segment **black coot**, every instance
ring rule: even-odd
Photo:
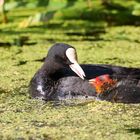
[[[40,69],[36,73],[30,82],[29,89],[30,95],[35,98],[40,98],[47,101],[52,100],[59,100],[72,99],[74,98],[78,99],[97,98],[101,100],[105,100],[113,102],[134,103],[140,102],[140,86],[139,82],[140,76],[140,69],[136,68],[129,68],[117,66],[107,65],[103,65],[85,64],[79,65],[77,61],[77,57],[75,48],[67,44],[61,43],[57,43],[51,47],[46,58],[44,63]],[[99,76],[105,75],[109,75],[109,79],[110,79],[116,82],[112,85],[109,84],[107,88],[100,93],[99,94],[96,88],[96,85],[92,86],[94,85],[89,82],[90,79],[95,79]]]

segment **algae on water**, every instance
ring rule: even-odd
[[[61,19],[53,20],[48,24],[35,26],[23,29],[17,28],[19,22],[17,19],[12,23],[0,26],[0,43],[10,42],[11,46],[0,46],[0,139],[48,139],[52,140],[56,139],[65,140],[77,139],[86,140],[94,139],[99,140],[103,139],[124,140],[131,140],[140,139],[140,104],[118,104],[102,101],[94,101],[87,103],[81,103],[66,105],[62,104],[58,106],[51,103],[46,103],[39,100],[30,99],[28,92],[28,84],[33,75],[42,64],[39,60],[45,57],[50,46],[56,42],[64,42],[72,45],[77,49],[79,61],[81,63],[92,63],[109,64],[133,67],[140,67],[140,40],[139,36],[140,32],[140,27],[132,26],[126,26],[108,27],[103,24],[96,24],[88,21],[80,20],[67,20],[64,22]],[[21,46],[12,43],[16,39],[23,36],[29,37],[28,43]],[[19,9],[18,13],[15,11],[8,13],[14,17],[19,13],[24,16],[29,15],[31,10],[25,12]],[[36,44],[29,44],[34,42]],[[21,20],[22,16],[18,19]]]

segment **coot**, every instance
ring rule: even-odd
[[[85,99],[89,98],[96,99],[105,100],[113,102],[134,103],[140,102],[140,81],[139,83],[140,75],[140,68],[130,68],[117,66],[107,65],[85,64],[79,65],[77,60],[77,56],[75,48],[67,44],[61,43],[57,43],[52,46],[48,52],[48,54],[45,59],[44,63],[41,68],[37,71],[31,80],[29,86],[29,92],[32,98],[38,98],[42,99],[46,101],[55,100],[80,99]],[[97,79],[101,79],[102,79],[100,83],[102,83],[97,85]],[[106,87],[98,93],[97,87],[100,89],[103,87]],[[104,80],[107,76],[109,80]],[[113,81],[111,83],[107,81]],[[101,86],[105,84],[106,86]]]

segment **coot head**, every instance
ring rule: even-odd
[[[79,64],[78,65],[77,54],[75,48],[67,44],[61,43],[56,43],[56,44],[52,46],[48,52],[48,54],[45,61],[48,62],[48,61],[51,62],[49,65],[47,63],[46,67],[51,66],[49,67],[54,67],[50,70],[56,70],[56,71],[64,67],[68,67],[77,74],[80,78],[84,79],[85,75],[84,71],[83,70]]]

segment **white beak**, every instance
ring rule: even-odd
[[[84,71],[83,70],[80,65],[79,65],[77,61],[77,57],[76,52],[74,48],[70,48],[66,50],[66,55],[69,60],[69,61],[73,64],[69,65],[73,72],[74,71],[80,78],[84,79],[85,75]]]
[[[79,64],[75,62],[76,63],[71,64],[70,67],[78,76],[84,80],[85,74],[83,70]]]

